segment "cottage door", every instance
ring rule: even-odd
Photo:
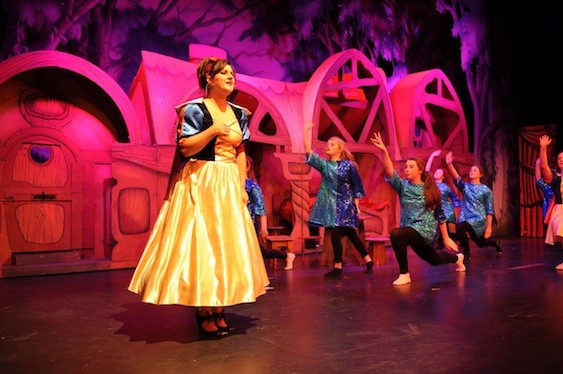
[[[7,152],[1,191],[6,215],[6,223],[11,252],[58,251],[82,247],[82,191],[81,174],[79,164],[70,149],[57,139],[56,132],[48,135],[31,135],[14,144]]]

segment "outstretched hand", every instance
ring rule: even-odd
[[[436,150],[432,152],[430,156],[432,157],[436,157],[440,155],[442,151],[440,150]]]
[[[450,151],[446,154],[445,161],[446,159],[446,164],[450,164],[452,163],[454,158],[452,152]]]
[[[551,145],[552,140],[549,136],[545,135],[544,135],[539,138],[540,147],[544,146],[547,147],[550,143]]]
[[[384,151],[388,150],[387,149],[386,145],[383,142],[382,137],[380,132],[374,132],[373,136],[374,137],[370,139],[371,143],[381,150]]]

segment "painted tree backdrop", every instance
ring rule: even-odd
[[[358,49],[385,71],[392,89],[396,81],[408,73],[437,68],[443,70],[454,86],[463,104],[476,161],[484,166],[487,173],[487,184],[499,183],[502,189],[517,191],[516,183],[505,176],[514,171],[517,158],[514,126],[522,123],[515,93],[520,92],[514,85],[516,64],[511,58],[518,47],[514,41],[523,34],[518,21],[524,12],[530,18],[530,5],[482,0],[343,0],[279,0],[228,1],[224,0],[93,0],[71,1],[49,0],[26,0],[22,1],[4,1],[0,10],[0,60],[28,51],[41,50],[60,50],[82,57],[100,67],[116,80],[127,93],[140,63],[140,50],[148,50],[183,59],[187,58],[187,46],[192,43],[212,45],[226,50],[236,69],[244,74],[286,81],[305,81],[325,59],[337,52],[351,48]],[[507,216],[513,215],[515,196],[504,196]],[[540,1],[533,4],[534,9],[543,6]],[[514,182],[514,189],[505,187]]]

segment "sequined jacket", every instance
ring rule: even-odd
[[[245,189],[248,194],[249,198],[247,205],[249,211],[253,221],[256,226],[257,223],[257,216],[266,215],[265,205],[263,193],[261,188],[258,183],[248,177],[245,182]]]
[[[389,183],[397,193],[399,197],[401,208],[401,216],[400,227],[410,227],[416,230],[423,238],[427,245],[433,245],[438,236],[438,227],[439,223],[447,222],[441,204],[433,210],[427,208],[424,193],[424,184],[412,184],[409,180],[400,178],[395,170],[391,178],[385,175],[385,181]]]
[[[436,184],[439,189],[441,193],[442,207],[445,215],[448,222],[456,223],[454,208],[459,207],[460,205],[460,201],[457,195],[450,187],[447,183],[441,182],[437,182]]]
[[[547,184],[543,178],[539,178],[536,182],[537,187],[540,189],[543,195],[542,208],[542,218],[545,219],[548,210],[552,199],[553,199],[554,195],[552,187],[548,184]]]
[[[489,187],[483,184],[475,184],[463,181],[461,177],[453,182],[462,194],[461,206],[461,210],[458,222],[468,222],[472,227],[478,237],[482,237],[487,224],[487,215],[489,214],[494,215],[493,194]]]
[[[364,197],[365,195],[361,179],[353,162],[346,160],[332,161],[320,158],[314,151],[306,157],[306,162],[321,173],[322,177],[320,187],[314,204],[310,212],[309,222],[314,225],[328,227],[358,227],[359,223],[358,212],[354,199]]]

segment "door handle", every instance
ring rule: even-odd
[[[49,200],[55,200],[56,198],[56,194],[45,194],[45,192],[40,193],[42,194],[36,194],[32,195],[32,200],[40,200],[44,201]]]

